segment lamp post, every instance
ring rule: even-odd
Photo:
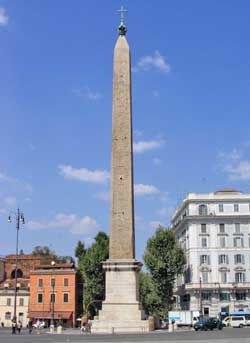
[[[17,271],[18,255],[19,237],[19,232],[20,226],[21,224],[25,224],[24,215],[20,210],[18,207],[16,214],[15,212],[14,214],[16,218],[16,247],[15,266],[15,279],[14,298],[14,310],[13,321],[16,321],[17,317],[16,315],[17,299]],[[11,215],[9,215],[8,220],[9,223],[11,223]]]
[[[202,318],[203,314],[202,301],[202,278],[200,277],[199,281],[200,295],[200,315]]]
[[[237,287],[236,283],[233,283],[233,287],[234,291],[233,294],[234,292],[234,298],[233,296],[234,302],[233,300],[234,312],[235,310],[236,295],[236,291]]]
[[[50,332],[54,332],[54,309],[55,295],[55,291],[54,293],[55,287],[55,279],[53,278],[51,278],[52,293],[51,302],[52,303],[51,310],[51,319],[50,328]],[[51,264],[53,266],[55,265],[55,261],[52,261]],[[52,275],[53,277],[53,273],[52,271]]]

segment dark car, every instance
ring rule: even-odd
[[[223,326],[222,322],[219,319],[215,318],[202,318],[204,319],[200,319],[197,323],[195,323],[194,327],[195,331],[202,330],[206,331],[209,330],[217,329],[222,330]]]

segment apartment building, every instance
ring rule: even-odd
[[[221,311],[250,310],[250,194],[245,194],[232,189],[224,189],[212,193],[204,194],[189,193],[172,217],[172,226],[177,238],[185,252],[187,264],[184,275],[177,280],[176,294],[181,309],[201,310],[205,316],[215,316]]]
[[[53,264],[36,266],[30,273],[30,291],[29,314],[29,318],[36,322],[37,319],[46,321],[49,327],[53,321],[56,326],[59,321],[66,327],[72,327],[76,326],[77,317],[83,313],[82,304],[82,282],[79,274],[73,263],[67,263],[63,264]]]

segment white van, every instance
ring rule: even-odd
[[[231,316],[229,319],[229,325],[232,327],[236,327],[241,328],[247,325],[247,320],[246,322],[245,316]]]

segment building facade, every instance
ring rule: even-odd
[[[14,314],[15,283],[15,275],[16,259],[16,255],[8,255],[0,259],[0,323],[3,323],[3,325],[9,327],[13,318]],[[17,283],[16,310],[17,320],[20,320],[25,327],[28,321],[28,314],[29,298],[30,294],[29,285],[30,270],[33,269],[37,265],[39,265],[44,258],[43,256],[26,255],[18,255],[17,270]]]
[[[6,280],[0,284],[0,322],[6,327],[10,327],[11,325],[14,312],[14,306],[15,280]],[[29,284],[28,280],[21,279],[23,280],[18,280],[17,285],[17,294],[16,303],[17,309],[16,313],[17,317],[17,321],[21,321],[24,328],[28,322],[28,316],[29,294]]]
[[[250,194],[243,194],[237,190],[226,189],[212,193],[204,194],[189,193],[187,197],[175,212],[172,219],[172,227],[178,240],[185,251],[186,259],[186,267],[184,275],[177,280],[176,294],[181,309],[200,310],[206,316],[216,316],[220,311],[250,310]]]
[[[56,325],[60,320],[65,327],[75,327],[77,318],[82,312],[82,284],[78,273],[73,263],[67,263],[65,264],[43,265],[37,266],[34,270],[30,272],[30,291],[29,318],[36,322],[37,319],[46,321],[49,327],[53,318]]]

